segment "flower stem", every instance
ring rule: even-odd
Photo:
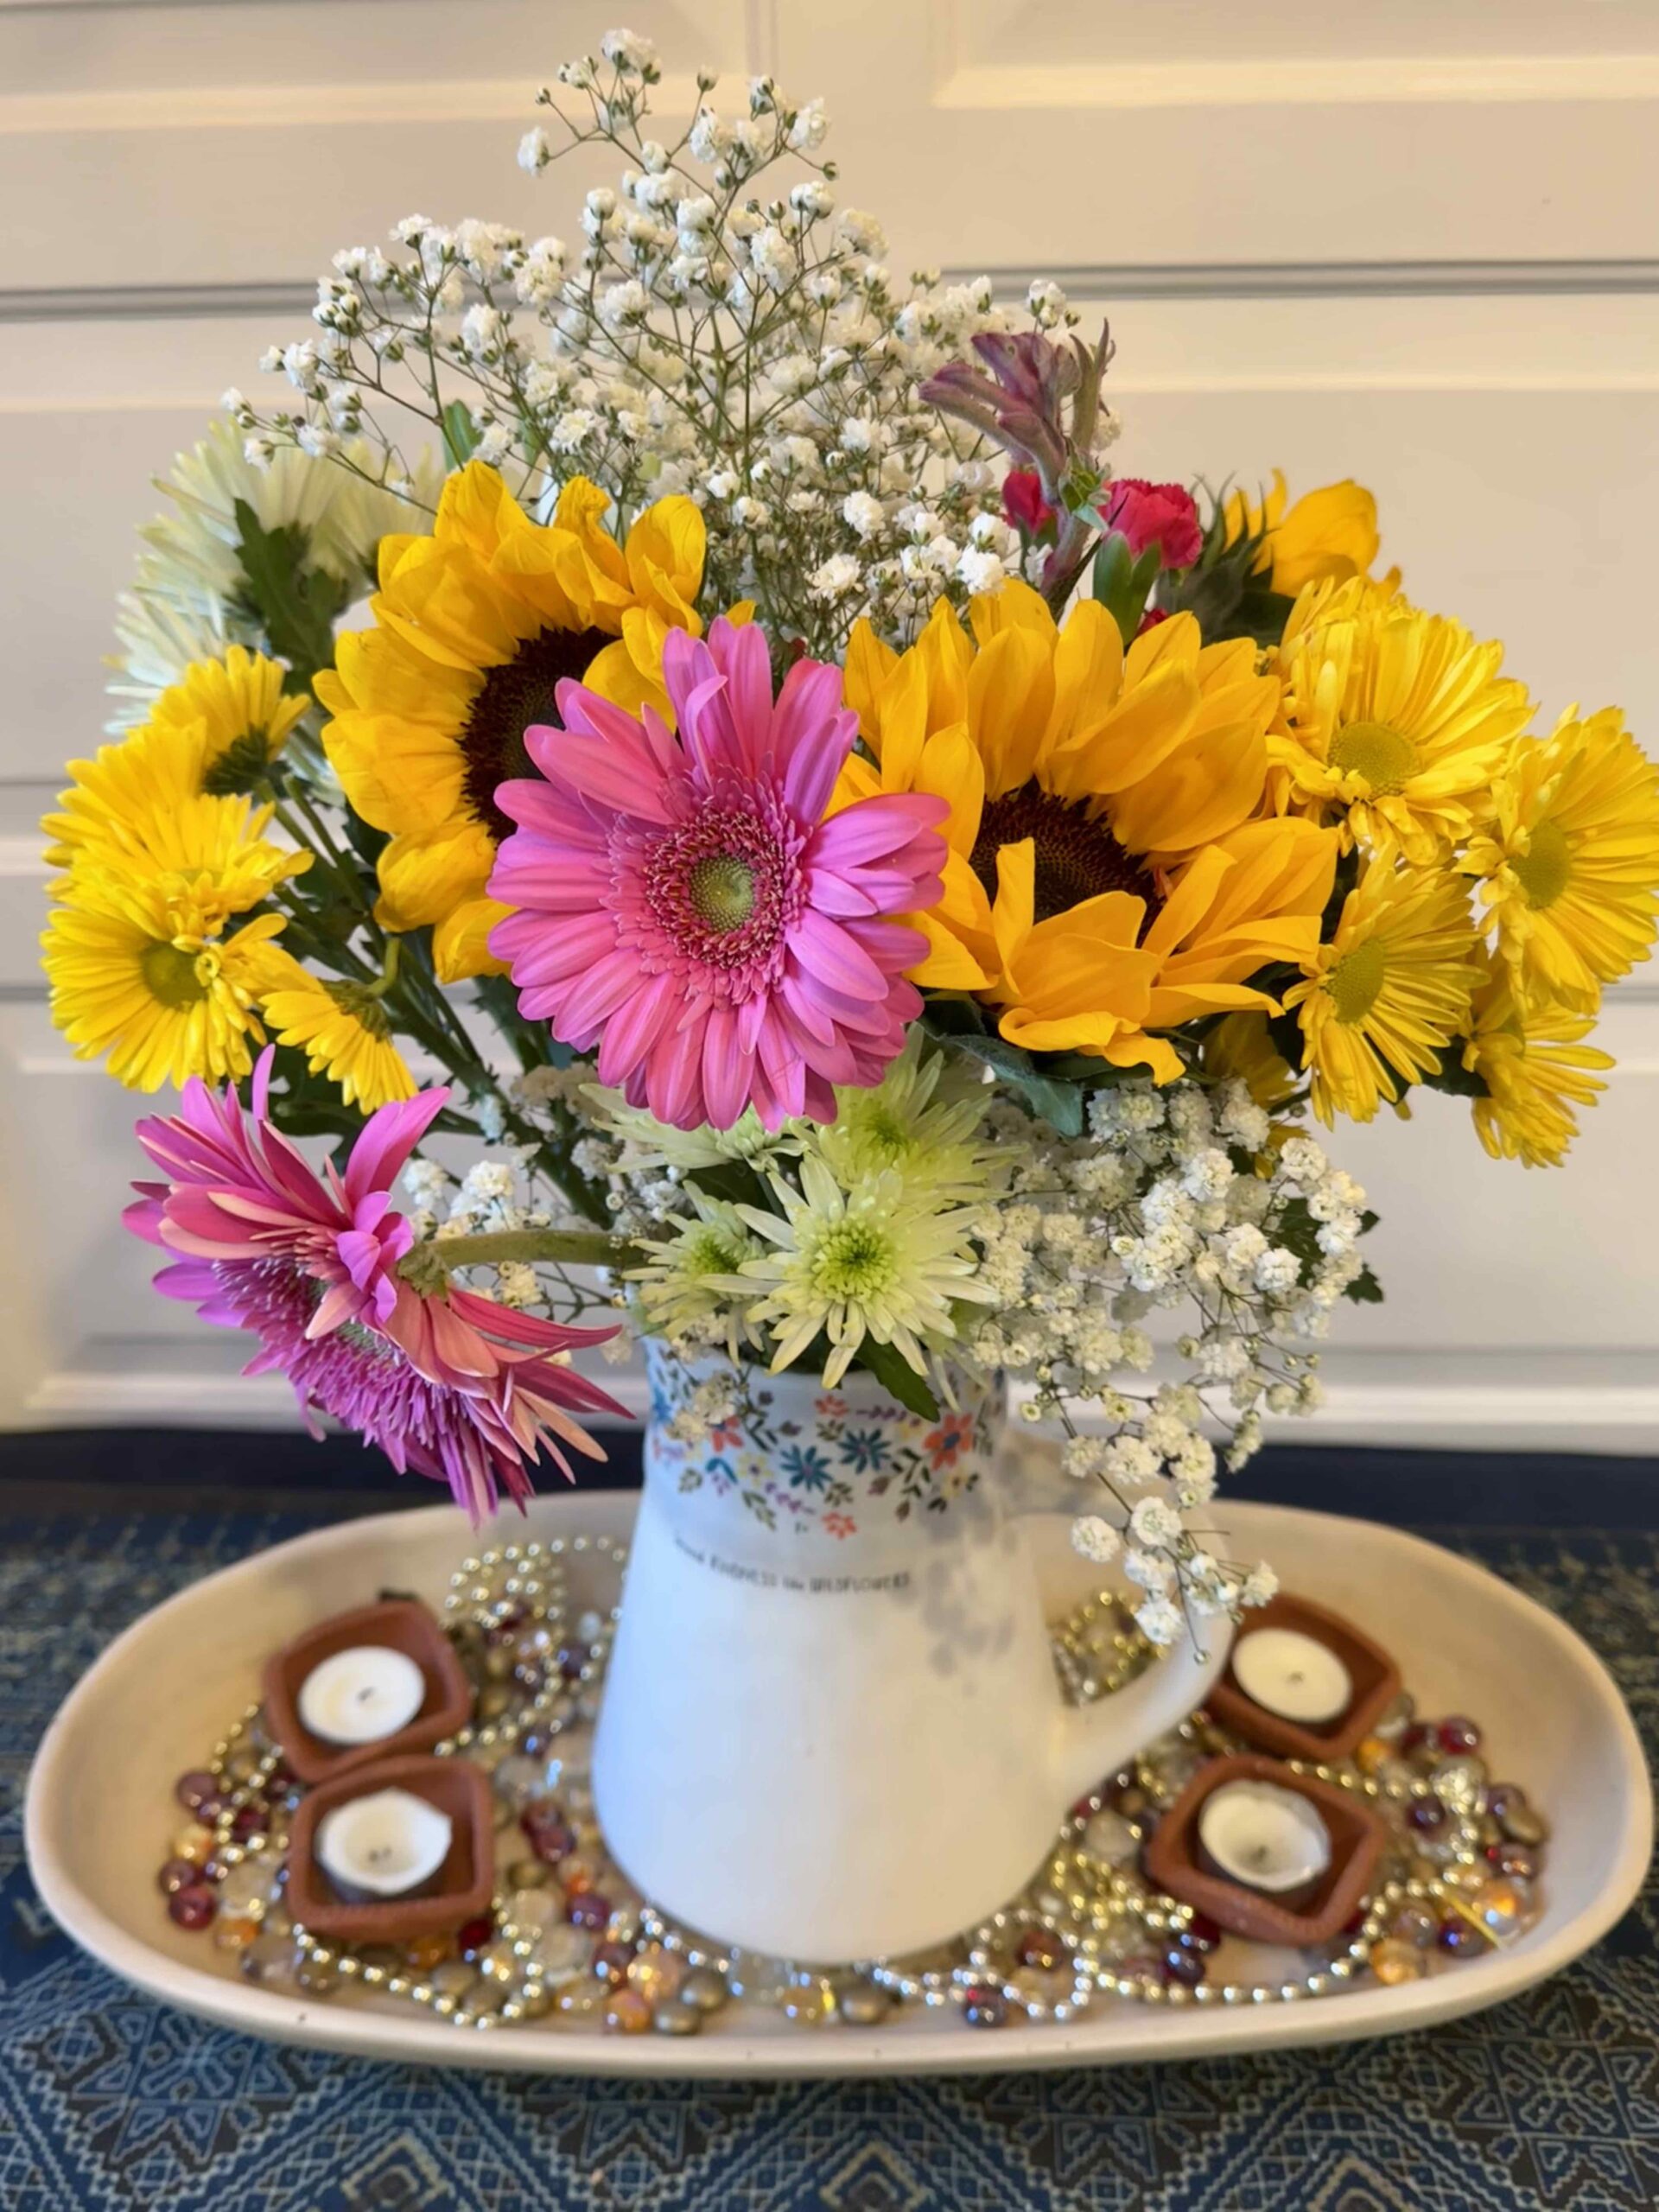
[[[417,1288],[429,1294],[443,1288],[451,1271],[482,1265],[544,1262],[619,1268],[637,1261],[642,1256],[630,1242],[597,1231],[524,1229],[481,1232],[427,1241],[415,1247],[405,1257],[398,1271]]]

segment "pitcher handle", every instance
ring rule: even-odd
[[[1062,1706],[1058,1713],[1057,1764],[1062,1796],[1069,1803],[1096,1786],[1104,1777],[1119,1772],[1140,1750],[1180,1723],[1204,1701],[1227,1664],[1234,1631],[1224,1616],[1204,1624],[1202,1652],[1185,1624],[1178,1639],[1128,1686],[1083,1706]]]

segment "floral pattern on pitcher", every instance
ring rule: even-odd
[[[1001,1427],[1006,1397],[1002,1384],[964,1389],[965,1402],[932,1417],[917,1414],[894,1399],[826,1391],[814,1400],[810,1426],[789,1416],[764,1378],[747,1382],[739,1409],[711,1427],[703,1441],[690,1444],[672,1434],[670,1423],[690,1407],[698,1378],[693,1371],[662,1356],[651,1359],[651,1452],[655,1464],[677,1475],[683,1493],[709,1488],[717,1497],[734,1499],[760,1527],[816,1531],[844,1540],[880,1517],[904,1522],[917,1511],[940,1513],[976,1486]]]

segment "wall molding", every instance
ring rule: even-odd
[[[1022,65],[991,63],[951,69],[933,90],[930,103],[938,109],[1001,111],[1015,109],[1100,112],[1134,108],[1325,106],[1515,103],[1637,102],[1659,98],[1659,55],[1643,54],[1478,55],[1356,55],[1334,53],[1325,55]]]
[[[1659,1453],[1659,1382],[1612,1385],[1587,1379],[1550,1381],[1551,1354],[1540,1351],[1529,1363],[1540,1380],[1522,1383],[1479,1379],[1479,1355],[1470,1356],[1474,1375],[1464,1381],[1332,1381],[1325,1406],[1306,1419],[1268,1419],[1266,1430],[1274,1442],[1460,1449]],[[35,1427],[146,1425],[283,1429],[300,1426],[291,1389],[279,1375],[251,1377],[152,1366],[139,1372],[65,1370],[44,1376],[21,1408],[22,1424]],[[604,1376],[606,1387],[627,1408],[632,1426],[643,1419],[647,1404],[645,1377],[636,1371]]]
[[[1078,300],[1189,300],[1315,297],[1554,296],[1659,295],[1659,257],[1596,259],[1116,264],[946,269],[948,282],[988,275],[1000,293],[1020,293],[1039,276],[1055,280]],[[315,279],[178,284],[0,288],[0,325],[64,321],[179,321],[309,315],[317,297]]]

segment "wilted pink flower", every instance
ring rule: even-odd
[[[1002,487],[1004,516],[1010,524],[1035,536],[1053,518],[1056,511],[1044,498],[1041,477],[1034,471],[1013,469],[1005,476]]]
[[[1108,487],[1098,508],[1102,529],[1124,537],[1130,552],[1137,557],[1152,545],[1159,546],[1163,569],[1182,569],[1194,565],[1202,552],[1203,535],[1196,504],[1190,493],[1178,483],[1154,484],[1144,480],[1116,479]]]
[[[562,728],[530,728],[525,747],[543,779],[500,785],[496,803],[520,827],[499,849],[490,894],[517,910],[492,932],[491,949],[510,963],[522,1014],[580,1052],[598,1047],[598,1077],[667,1124],[728,1128],[751,1103],[768,1128],[793,1115],[833,1119],[835,1084],[874,1085],[922,1004],[903,971],[925,957],[923,936],[887,918],[930,907],[941,896],[945,800],[920,793],[871,797],[823,817],[857,725],[841,702],[841,671],[804,658],[790,669],[774,704],[766,640],[760,629],[718,619],[705,643],[671,630],[663,665],[677,731],[646,704],[639,719],[570,681],[558,686]]]
[[[166,1180],[136,1185],[142,1196],[124,1217],[134,1232],[181,1256],[155,1279],[163,1294],[194,1302],[206,1320],[255,1332],[261,1346],[245,1372],[285,1372],[308,1418],[327,1413],[381,1448],[395,1466],[443,1480],[474,1520],[497,1504],[499,1487],[520,1502],[532,1489],[527,1468],[544,1452],[570,1477],[562,1445],[594,1459],[605,1454],[567,1409],[623,1414],[607,1393],[558,1361],[569,1350],[607,1341],[616,1329],[576,1330],[548,1322],[460,1289],[423,1295],[397,1272],[415,1239],[408,1221],[389,1208],[391,1183],[449,1096],[443,1088],[378,1109],[357,1138],[343,1178],[328,1163],[321,1178],[267,1118],[270,1049],[256,1068],[251,1116],[245,1116],[234,1085],[219,1096],[196,1079],[187,1084],[179,1115],[139,1122],[138,1140]]]

